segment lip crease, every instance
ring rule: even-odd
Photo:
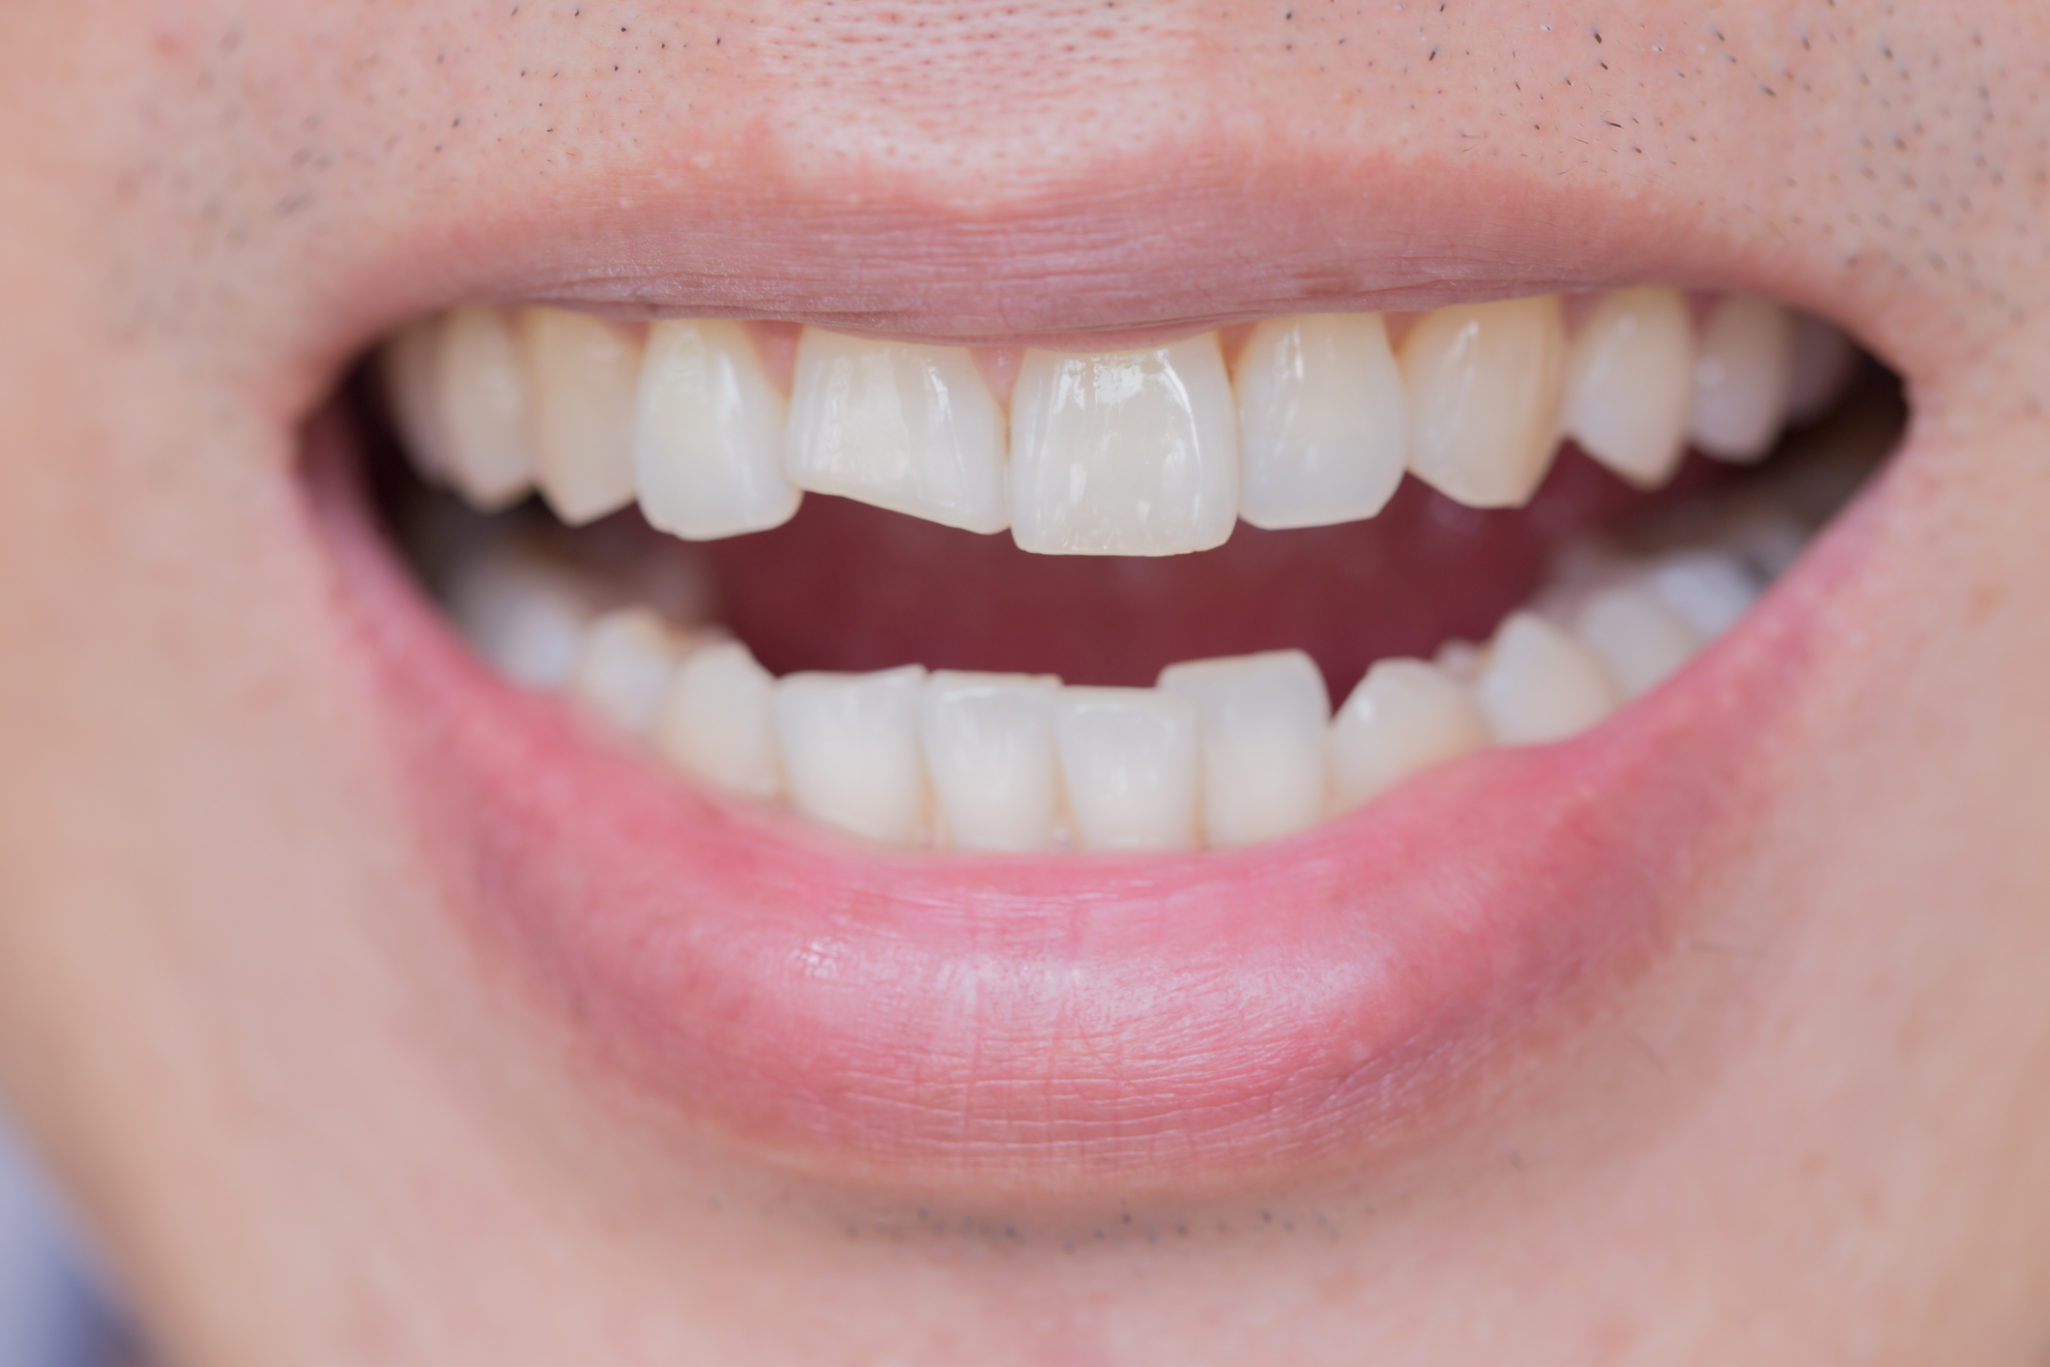
[[[975,857],[895,852],[853,843],[778,812],[729,802],[602,741],[561,701],[511,687],[468,654],[398,564],[360,490],[347,425],[332,411],[309,426],[305,462],[312,519],[334,552],[351,657],[369,661],[375,730],[389,745],[450,902],[487,953],[509,962],[607,1075],[774,1163],[882,1189],[1047,1197],[1232,1188],[1306,1174],[1441,1132],[1471,1084],[1640,974],[1674,934],[1689,879],[1770,815],[1771,754],[1788,746],[1831,588],[1860,563],[1874,487],[1863,492],[1739,627],[1662,688],[1577,739],[1548,747],[1486,751],[1411,781],[1388,797],[1280,843],[1193,856]]]

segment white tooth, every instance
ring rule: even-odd
[[[1012,401],[1011,474],[1013,537],[1021,549],[1048,554],[1163,555],[1213,548],[1228,539],[1237,514],[1238,474],[1237,420],[1217,338],[1212,332],[1164,348],[1089,356],[1029,350],[1023,358]]]
[[[1572,736],[1604,719],[1621,702],[1617,688],[1597,656],[1563,629],[1529,612],[1516,612],[1504,621],[1488,649],[1474,693],[1497,741],[1512,745],[1544,743]]]
[[[1473,507],[1511,507],[1525,504],[1544,479],[1556,449],[1566,347],[1561,305],[1554,296],[1442,308],[1418,318],[1401,346],[1401,364],[1409,396],[1411,427],[1410,471],[1447,496]]]
[[[1712,314],[1697,347],[1689,431],[1694,444],[1706,453],[1728,461],[1747,463],[1763,458],[1775,442],[1787,417],[1793,369],[1794,331],[1789,313],[1775,303],[1749,296],[1733,296],[1722,301]]]
[[[1853,374],[1857,353],[1848,336],[1836,327],[1804,312],[1795,316],[1788,408],[1789,419],[1796,424],[1808,424],[1825,415],[1841,399]]]
[[[1603,297],[1575,335],[1568,357],[1563,422],[1565,430],[1593,458],[1641,488],[1657,488],[1671,478],[1683,459],[1693,383],[1693,326],[1685,297],[1672,289],[1640,288],[1612,291]]]
[[[942,524],[987,534],[1010,524],[1003,416],[969,352],[963,348],[915,345],[867,340],[807,327],[797,346],[785,459],[788,476],[803,489],[839,495]]]
[[[1056,697],[1054,727],[1064,782],[1079,844],[1089,850],[1187,850],[1197,845],[1199,763],[1197,713],[1189,700],[1157,689],[1066,687]]]
[[[1047,849],[1053,841],[1060,789],[1053,734],[1053,705],[1059,682],[1055,677],[936,671],[926,683],[921,716],[925,761],[948,843],[960,849],[1000,852],[1027,852]]]
[[[656,614],[644,608],[628,607],[605,612],[590,625],[570,681],[570,692],[619,730],[634,737],[647,734],[656,722],[666,684],[680,651],[674,633]]]
[[[663,756],[682,770],[728,789],[758,797],[774,797],[781,785],[774,711],[775,681],[744,646],[731,640],[705,645],[686,656],[669,677],[656,724],[655,745]]]
[[[638,382],[633,457],[640,508],[649,525],[687,539],[713,539],[779,526],[794,514],[802,496],[783,474],[780,460],[785,401],[764,372],[744,326],[722,320],[671,320],[650,324]]]
[[[509,679],[534,689],[555,690],[567,684],[575,668],[588,625],[599,609],[598,588],[580,573],[518,541],[502,541],[456,559],[444,596],[451,622],[478,653]]]
[[[1234,379],[1242,445],[1239,517],[1251,525],[1274,530],[1372,518],[1392,497],[1404,473],[1409,441],[1407,394],[1389,345],[1384,320],[1376,314],[1331,314],[1267,320],[1256,326],[1239,358]]]
[[[441,337],[445,315],[435,315],[409,324],[385,343],[379,359],[380,375],[393,423],[410,464],[423,479],[437,484],[447,480],[446,436],[440,416],[438,372]]]
[[[487,512],[520,500],[532,486],[535,463],[525,381],[516,335],[505,311],[483,305],[453,309],[442,326],[436,375],[441,429],[445,442],[442,472],[469,504]]]
[[[912,665],[872,674],[798,673],[783,678],[776,688],[775,711],[786,790],[798,810],[822,822],[877,841],[902,844],[918,841],[925,831],[925,783],[919,735],[919,703],[926,671]]]
[[[1726,632],[1747,612],[1759,595],[1759,585],[1734,557],[1711,551],[1688,551],[1662,557],[1647,574],[1649,588],[1708,641]]]
[[[1479,677],[1483,654],[1481,648],[1472,642],[1457,638],[1445,641],[1434,654],[1434,665],[1454,680],[1464,685],[1470,685]]]
[[[1339,810],[1359,805],[1411,775],[1489,744],[1489,729],[1469,689],[1438,666],[1415,659],[1385,659],[1374,664],[1340,710],[1329,732],[1333,803]]]
[[[1309,826],[1322,817],[1326,793],[1325,732],[1331,709],[1321,673],[1310,657],[1297,649],[1236,657],[1180,663],[1163,669],[1157,687],[1194,703],[1199,719],[1203,834],[1211,846],[1241,845],[1285,835]]]
[[[1575,621],[1575,633],[1595,653],[1626,698],[1634,698],[1650,691],[1686,664],[1702,645],[1703,636],[1656,594],[1642,584],[1621,584],[1595,592],[1582,606]]]
[[[550,308],[527,308],[520,312],[519,327],[533,421],[537,480],[544,498],[563,521],[577,526],[619,509],[634,499],[633,431],[641,352],[635,338],[621,326],[591,315]]]

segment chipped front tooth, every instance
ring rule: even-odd
[[[1309,656],[1298,649],[1182,663],[1163,669],[1157,687],[1192,702],[1198,713],[1203,835],[1211,846],[1240,845],[1289,834],[1316,822],[1322,815],[1326,797],[1325,732],[1331,709],[1321,673]]]
[[[449,312],[442,327],[435,375],[444,448],[440,460],[442,474],[468,503],[482,511],[494,511],[517,501],[531,489],[535,468],[527,390],[516,336],[508,314],[499,308],[468,305]]]
[[[1683,667],[1701,647],[1703,638],[1688,621],[1642,584],[1620,584],[1595,592],[1580,609],[1574,624],[1575,634],[1594,652],[1626,698],[1641,697]]]
[[[1563,428],[1593,458],[1641,488],[1656,488],[1669,480],[1682,462],[1693,389],[1693,326],[1687,303],[1678,291],[1660,288],[1617,289],[1603,296],[1574,338],[1568,355]]]
[[[1330,732],[1331,795],[1334,808],[1343,810],[1363,803],[1411,775],[1489,744],[1488,725],[1470,691],[1443,669],[1418,659],[1385,659],[1374,664],[1335,717]]]
[[[1027,351],[1011,398],[1011,510],[1014,541],[1026,551],[1053,554],[1165,555],[1211,548],[1227,540],[1236,519],[1239,481],[1237,419],[1217,337],[1211,332],[1158,349],[1090,355]]]
[[[635,478],[633,440],[641,350],[634,337],[621,326],[595,316],[560,309],[534,307],[521,310],[518,323],[532,415],[537,482],[545,499],[563,522],[578,526],[621,508],[633,500]]]
[[[985,533],[1000,531],[1010,523],[1003,417],[970,353],[964,348],[881,342],[807,328],[798,342],[784,464],[791,480],[804,489],[844,496],[931,521]]]
[[[1418,319],[1401,346],[1401,365],[1409,395],[1412,431],[1409,470],[1442,493],[1471,507],[1520,507],[1544,480],[1556,446],[1566,351],[1562,307],[1554,296],[1441,308]]]
[[[775,680],[741,643],[721,640],[692,651],[671,673],[661,698],[654,734],[656,748],[672,765],[726,789],[760,798],[775,797],[782,785],[774,712]]]
[[[1806,313],[1795,316],[1788,404],[1788,419],[1797,424],[1808,424],[1825,415],[1843,395],[1854,372],[1857,352],[1849,337],[1837,327]]]
[[[1268,320],[1255,327],[1238,359],[1234,381],[1241,436],[1240,518],[1252,525],[1273,530],[1323,525],[1373,517],[1393,495],[1404,473],[1409,441],[1407,393],[1389,345],[1384,320],[1376,314],[1330,314]]]
[[[1759,585],[1735,558],[1717,551],[1681,551],[1661,558],[1646,575],[1647,586],[1706,640],[1718,638],[1744,616],[1759,596]]]
[[[786,676],[777,685],[774,705],[786,792],[800,813],[871,840],[902,844],[917,842],[925,834],[926,790],[920,740],[920,699],[926,674],[922,666],[912,665],[870,674],[802,673]]]
[[[794,515],[802,496],[782,472],[781,454],[785,401],[764,371],[743,325],[721,320],[671,320],[650,324],[638,381],[632,458],[641,511],[651,526],[688,539],[713,539],[776,527]]]
[[[493,543],[457,559],[441,592],[453,625],[475,651],[509,679],[533,689],[552,690],[565,686],[574,672],[588,625],[601,608],[598,586],[565,564],[516,539]]]
[[[1186,850],[1196,847],[1199,801],[1198,723],[1196,709],[1187,699],[1156,689],[1067,687],[1055,698],[1055,738],[1077,841],[1086,850]]]
[[[993,852],[1027,852],[1048,849],[1053,842],[1061,789],[1053,733],[1053,707],[1059,683],[1056,677],[937,671],[927,680],[921,707],[921,726],[925,759],[946,842],[959,849]]]
[[[1496,741],[1509,745],[1538,744],[1570,737],[1603,720],[1621,701],[1616,685],[1591,650],[1561,628],[1530,612],[1515,612],[1505,620],[1489,646],[1474,692]]]
[[[1728,461],[1747,463],[1761,459],[1774,444],[1787,417],[1794,364],[1794,330],[1790,314],[1776,303],[1750,296],[1732,296],[1721,301],[1711,315],[1697,346],[1689,430],[1693,443],[1706,453]]]
[[[674,633],[660,617],[646,608],[630,607],[608,611],[591,623],[569,682],[569,691],[619,731],[637,737],[647,734],[656,722],[666,685],[680,650]]]

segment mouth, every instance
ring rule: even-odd
[[[1301,314],[1101,345],[973,345],[723,317],[632,320],[567,307],[460,305],[382,342],[348,418],[315,424],[308,482],[339,555],[454,905],[612,1076],[766,1162],[896,1190],[1046,1194],[1259,1185],[1430,1136],[1523,1043],[1618,989],[1672,935],[1671,894],[1757,819],[1780,706],[1795,693],[1832,587],[1858,560],[1857,518],[1836,516],[1896,441],[1903,417],[1893,383],[1829,325],[1753,296],[1636,288],[1460,303],[1423,312]]]

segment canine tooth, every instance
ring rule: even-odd
[[[776,527],[794,515],[802,496],[786,477],[780,464],[785,401],[764,372],[743,325],[723,320],[672,320],[650,324],[639,375],[633,441],[633,462],[641,512],[652,526],[688,539],[712,539]]]
[[[911,665],[871,674],[802,673],[785,676],[777,686],[774,706],[786,790],[797,809],[810,817],[876,841],[904,844],[920,840],[925,830],[926,789],[919,735],[919,704],[926,672],[922,666]]]
[[[1241,353],[1234,378],[1241,439],[1240,518],[1256,527],[1284,529],[1365,519],[1379,512],[1396,490],[1405,469],[1409,439],[1408,396],[1389,345],[1384,320],[1377,314],[1327,314],[1268,320],[1256,326]]]
[[[1759,586],[1735,558],[1713,551],[1686,551],[1664,556],[1647,572],[1646,585],[1708,641],[1717,638],[1733,626],[1749,610],[1759,595]]]
[[[1647,693],[1684,666],[1702,646],[1703,638],[1692,625],[1656,594],[1640,584],[1621,584],[1595,592],[1582,606],[1575,621],[1575,634],[1594,652],[1627,699]]]
[[[619,509],[635,498],[633,432],[641,353],[635,339],[622,328],[599,317],[565,310],[539,307],[521,310],[519,326],[533,420],[537,480],[544,498],[562,521],[577,526]]]
[[[1544,478],[1556,447],[1566,352],[1562,307],[1555,296],[1442,308],[1419,318],[1401,345],[1401,365],[1409,395],[1411,430],[1410,471],[1446,495],[1472,507],[1511,507],[1525,504]]]
[[[1825,415],[1841,398],[1851,378],[1858,353],[1848,336],[1837,327],[1805,313],[1795,316],[1787,417],[1796,424],[1808,424]]]
[[[486,306],[465,306],[449,312],[441,329],[435,376],[444,446],[440,459],[442,473],[471,506],[492,512],[519,500],[532,486],[535,465],[525,380],[514,330],[504,310]]]
[[[1794,331],[1789,313],[1777,304],[1751,296],[1732,296],[1719,303],[1702,334],[1696,354],[1689,432],[1694,444],[1706,453],[1728,461],[1747,463],[1760,459],[1770,450],[1787,418],[1794,359]]]
[[[1514,745],[1543,743],[1569,737],[1603,720],[1621,700],[1616,686],[1597,657],[1565,630],[1529,612],[1515,612],[1505,620],[1490,645],[1474,693],[1497,742]]]
[[[634,736],[647,735],[657,719],[665,687],[679,652],[674,632],[655,614],[646,608],[630,607],[607,611],[591,623],[570,680],[570,692],[623,733]]]
[[[948,843],[959,849],[998,852],[1028,852],[1046,849],[1052,844],[1061,790],[1053,734],[1053,705],[1059,683],[1055,677],[936,671],[927,680],[921,706],[921,727],[927,771]]]
[[[782,787],[774,713],[775,681],[743,644],[720,640],[690,652],[669,676],[660,704],[654,732],[655,747],[670,763],[691,774],[732,791],[765,798],[775,796]]]
[[[1157,687],[1194,703],[1198,714],[1203,834],[1211,846],[1240,845],[1289,834],[1312,824],[1323,815],[1326,793],[1325,731],[1331,712],[1322,674],[1308,655],[1296,649],[1245,656],[1179,663],[1162,670]]]
[[[410,323],[386,343],[379,357],[379,369],[393,423],[410,464],[423,479],[435,483],[446,482],[446,438],[441,419],[437,374],[445,315],[435,315]]]
[[[450,571],[443,597],[450,619],[475,651],[511,680],[534,689],[553,690],[565,686],[574,672],[590,621],[598,612],[598,592],[580,574],[519,542],[495,544],[459,558]]]
[[[1563,418],[1564,429],[1593,458],[1641,488],[1657,488],[1671,478],[1684,457],[1693,381],[1693,326],[1686,301],[1676,290],[1657,288],[1614,290],[1603,297],[1577,333],[1569,350]]]
[[[1010,523],[1003,416],[967,349],[882,342],[806,328],[797,346],[785,459],[788,477],[804,489],[840,495],[942,524],[985,533],[1000,531]]]
[[[1487,745],[1491,739],[1487,724],[1469,690],[1443,669],[1416,659],[1384,659],[1374,664],[1334,718],[1329,737],[1332,799],[1338,810],[1359,805],[1411,775]]]
[[[1011,478],[1013,537],[1022,550],[1050,554],[1165,555],[1211,548],[1228,539],[1237,514],[1238,476],[1237,419],[1217,337],[1212,332],[1158,349],[1089,355],[1027,351],[1012,395]]]
[[[1186,699],[1157,689],[1064,687],[1055,700],[1054,729],[1063,778],[1079,844],[1089,850],[1187,850],[1197,845],[1199,761],[1197,709]]]

